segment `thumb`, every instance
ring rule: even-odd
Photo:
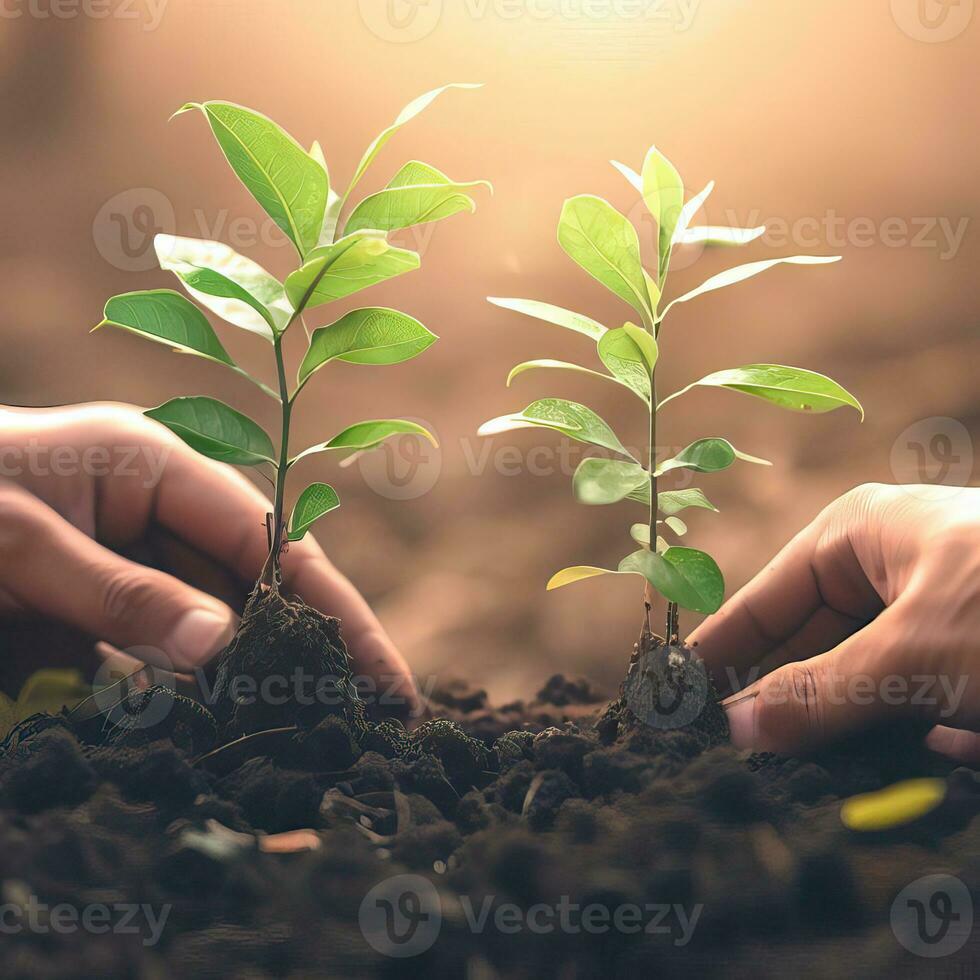
[[[737,747],[788,754],[803,754],[860,731],[902,717],[926,717],[934,699],[913,697],[917,691],[906,665],[912,664],[903,602],[899,601],[879,615],[873,622],[831,650],[809,659],[780,666],[745,690],[723,701],[731,732],[731,740]]]
[[[120,649],[139,647],[138,658],[177,670],[189,670],[210,660],[230,640],[237,619],[231,609],[220,601],[167,574],[132,562],[99,545],[40,501],[26,494],[5,494],[2,532],[7,560],[0,564],[0,586],[30,611],[55,618]]]

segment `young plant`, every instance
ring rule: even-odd
[[[714,613],[722,603],[725,583],[716,562],[701,550],[669,544],[664,535],[683,536],[688,528],[678,514],[687,508],[716,509],[699,488],[659,490],[660,477],[678,468],[709,474],[741,461],[770,465],[766,460],[738,451],[726,438],[700,438],[669,459],[657,460],[659,412],[667,403],[701,385],[745,393],[793,411],[823,413],[848,404],[864,414],[859,402],[835,381],[809,370],[773,364],[754,364],[713,372],[658,401],[657,376],[660,331],[670,309],[717,289],[738,283],[781,263],[808,265],[836,262],[840,256],[792,256],[744,264],[713,276],[696,288],[662,305],[673,250],[677,245],[699,243],[741,245],[760,237],[766,228],[691,227],[693,219],[713,189],[713,182],[686,203],[680,174],[662,153],[651,147],[639,175],[619,162],[614,165],[641,195],[658,228],[656,264],[650,272],[642,264],[638,234],[627,218],[604,200],[587,194],[565,201],[558,224],[558,242],[567,254],[582,268],[632,308],[639,320],[611,330],[588,316],[535,300],[489,297],[491,303],[585,335],[595,342],[604,371],[545,358],[517,364],[508,375],[508,387],[517,376],[534,369],[578,371],[621,385],[643,404],[649,435],[645,465],[628,450],[606,422],[585,405],[559,398],[537,399],[520,412],[490,420],[478,430],[483,436],[528,427],[541,427],[612,453],[616,458],[589,457],[582,461],[572,478],[575,497],[584,504],[599,505],[631,500],[647,508],[647,520],[631,526],[630,533],[639,548],[624,557],[615,570],[582,564],[558,571],[548,583],[548,590],[602,574],[635,574],[645,578],[646,625],[644,635],[648,638],[651,589],[667,600],[667,641],[677,643],[679,606],[702,613]]]
[[[407,433],[435,440],[422,426],[398,418],[362,421],[291,457],[289,447],[291,414],[298,395],[318,370],[335,360],[362,365],[388,365],[407,361],[426,349],[438,338],[416,319],[396,310],[380,307],[358,308],[309,333],[304,317],[320,307],[420,267],[419,254],[388,242],[387,233],[476,209],[469,192],[486,181],[456,182],[426,163],[412,161],[402,166],[384,188],[349,207],[352,192],[389,139],[447,89],[480,87],[456,83],[427,93],[412,101],[368,147],[342,195],[334,191],[321,148],[315,141],[308,152],[272,121],[255,111],[227,102],[187,103],[175,115],[194,110],[202,112],[232,170],[294,246],[300,264],[280,282],[258,264],[219,242],[158,235],[154,244],[161,267],[174,273],[188,294],[228,323],[258,335],[271,346],[276,375],[276,387],[270,387],[234,363],[202,311],[181,293],[165,289],[130,292],[109,299],[100,326],[118,327],[222,365],[247,378],[281,407],[278,446],[254,420],[211,397],[178,397],[146,412],[203,455],[231,464],[264,468],[275,489],[273,512],[268,518],[269,553],[258,584],[276,591],[280,583],[280,557],[287,541],[299,541],[316,520],[339,506],[339,496],[329,484],[313,483],[300,493],[287,522],[284,518],[287,473],[298,460],[319,452],[351,453],[373,449],[393,435]],[[285,335],[301,321],[308,343],[293,386],[288,383],[283,347]]]

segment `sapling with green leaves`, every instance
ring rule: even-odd
[[[716,562],[704,551],[669,543],[669,538],[681,538],[688,529],[679,514],[687,508],[716,509],[700,488],[660,489],[660,478],[676,469],[711,474],[739,461],[769,465],[767,460],[742,452],[721,436],[698,439],[670,458],[657,460],[658,416],[667,403],[699,387],[721,388],[744,393],[792,411],[820,413],[849,405],[864,413],[854,396],[825,375],[800,368],[774,364],[752,364],[714,372],[659,400],[657,382],[660,332],[671,310],[714,290],[741,282],[779,264],[814,265],[835,262],[840,257],[797,255],[739,265],[715,276],[669,302],[663,302],[674,248],[690,244],[744,245],[760,237],[766,229],[691,225],[713,188],[713,181],[687,202],[681,177],[663,153],[651,147],[639,174],[621,163],[613,164],[640,194],[657,227],[655,265],[649,270],[643,266],[638,233],[631,222],[608,202],[591,194],[577,196],[565,201],[558,224],[558,244],[583,269],[634,310],[635,318],[612,330],[588,316],[536,300],[489,297],[491,303],[582,334],[594,342],[602,370],[554,359],[529,360],[511,369],[507,384],[526,372],[539,369],[581,372],[619,386],[642,403],[649,437],[645,460],[637,459],[601,417],[585,405],[555,397],[537,399],[520,412],[489,420],[479,430],[484,436],[527,427],[541,427],[611,453],[613,457],[586,457],[572,476],[574,495],[583,504],[604,505],[630,500],[646,508],[646,520],[633,524],[629,532],[638,548],[625,555],[614,570],[585,564],[565,568],[550,578],[548,590],[604,574],[640,575],[645,581],[645,638],[650,639],[649,615],[652,590],[667,600],[667,641],[678,643],[678,606],[701,613],[716,612],[724,597],[724,579]]]
[[[278,445],[254,420],[211,396],[178,397],[146,412],[203,455],[233,465],[260,468],[274,486],[273,512],[268,519],[269,552],[258,585],[277,591],[281,581],[280,558],[286,543],[302,539],[314,522],[340,505],[337,492],[327,483],[315,482],[300,492],[287,522],[284,515],[287,473],[297,461],[316,453],[351,454],[376,448],[392,435],[410,434],[436,441],[426,428],[402,419],[374,419],[350,425],[325,441],[290,456],[290,422],[297,397],[320,369],[335,361],[361,365],[393,365],[416,357],[438,338],[408,314],[384,307],[357,308],[310,332],[305,320],[328,304],[420,267],[419,253],[389,243],[388,233],[476,210],[471,192],[486,181],[454,181],[429,164],[414,160],[401,167],[382,189],[352,204],[352,194],[386,143],[404,126],[447,90],[480,87],[456,83],[427,93],[412,101],[367,148],[343,194],[334,190],[321,147],[314,141],[309,151],[261,113],[227,102],[187,103],[174,115],[197,110],[205,117],[231,169],[292,244],[299,263],[281,282],[253,261],[223,243],[158,234],[154,243],[161,267],[174,273],[188,294],[227,323],[262,337],[271,347],[276,380],[273,386],[253,377],[232,360],[203,311],[180,292],[164,289],[129,292],[109,299],[100,326],[115,326],[219,364],[251,381],[280,407]],[[306,349],[293,384],[288,381],[283,345],[286,335],[298,322],[306,333]]]

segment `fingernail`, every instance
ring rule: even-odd
[[[756,739],[755,711],[757,704],[757,692],[747,695],[738,695],[722,703],[729,724],[731,741],[737,748],[750,748],[754,746]]]
[[[171,636],[168,646],[170,654],[174,659],[174,667],[187,668],[205,663],[215,655],[231,638],[233,625],[227,616],[207,609],[194,609],[185,614],[178,622]]]

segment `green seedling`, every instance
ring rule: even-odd
[[[699,387],[723,388],[750,395],[791,411],[823,413],[849,404],[863,414],[859,401],[833,380],[808,370],[774,364],[754,364],[713,372],[658,401],[657,382],[660,331],[671,310],[714,290],[740,282],[782,263],[812,265],[836,262],[839,256],[791,256],[735,266],[667,303],[662,302],[675,246],[689,244],[743,245],[758,238],[766,228],[694,227],[691,222],[713,189],[713,182],[686,203],[680,174],[660,151],[651,147],[639,174],[621,164],[613,163],[641,195],[658,228],[656,264],[650,272],[642,265],[638,233],[629,220],[605,200],[587,194],[566,200],[558,224],[558,244],[582,268],[633,309],[636,319],[612,330],[587,316],[535,300],[489,297],[491,303],[582,334],[594,342],[602,370],[552,359],[527,361],[511,369],[507,384],[526,372],[542,369],[582,372],[619,385],[643,404],[649,435],[645,464],[633,455],[603,418],[584,405],[559,398],[537,399],[520,412],[490,420],[479,429],[483,436],[528,427],[541,427],[608,452],[614,458],[594,457],[584,459],[573,476],[573,493],[582,504],[603,505],[628,500],[647,508],[647,520],[633,524],[629,532],[639,548],[626,555],[615,570],[583,564],[558,571],[548,583],[549,590],[601,574],[629,574],[644,577],[648,636],[651,589],[667,599],[667,638],[676,643],[678,606],[702,613],[716,612],[724,597],[724,579],[716,562],[704,551],[669,543],[667,537],[681,538],[688,529],[678,514],[688,508],[716,510],[700,488],[658,490],[659,478],[679,468],[706,474],[724,469],[738,461],[768,465],[767,461],[740,451],[723,437],[700,438],[669,459],[657,460],[658,416],[667,403]]]
[[[234,465],[259,468],[274,486],[273,512],[268,519],[269,553],[259,580],[262,586],[279,589],[281,554],[287,541],[300,541],[315,521],[339,506],[339,495],[328,483],[312,483],[299,494],[287,523],[283,516],[287,473],[298,460],[320,452],[352,454],[376,448],[392,435],[409,434],[436,441],[422,426],[400,419],[376,419],[353,424],[325,441],[289,456],[290,417],[298,395],[319,370],[335,360],[360,365],[388,365],[403,362],[423,352],[438,338],[405,312],[381,307],[358,308],[310,332],[304,318],[323,306],[420,267],[420,255],[389,243],[387,233],[476,210],[470,192],[486,181],[456,182],[425,162],[413,161],[402,166],[384,188],[351,205],[351,195],[385,144],[405,125],[448,89],[480,87],[455,83],[414,99],[367,148],[342,196],[334,190],[319,143],[306,150],[275,123],[255,111],[226,102],[188,103],[175,113],[202,112],[232,170],[293,245],[300,262],[281,282],[253,261],[221,243],[159,234],[154,243],[161,267],[174,273],[188,294],[224,321],[261,337],[273,348],[276,386],[265,384],[234,363],[202,310],[179,292],[163,289],[123,293],[108,300],[100,326],[114,326],[224,366],[253,382],[281,407],[278,446],[254,420],[211,397],[178,397],[146,412],[203,455]],[[306,332],[306,350],[293,385],[288,382],[283,347],[284,337],[298,321]]]

